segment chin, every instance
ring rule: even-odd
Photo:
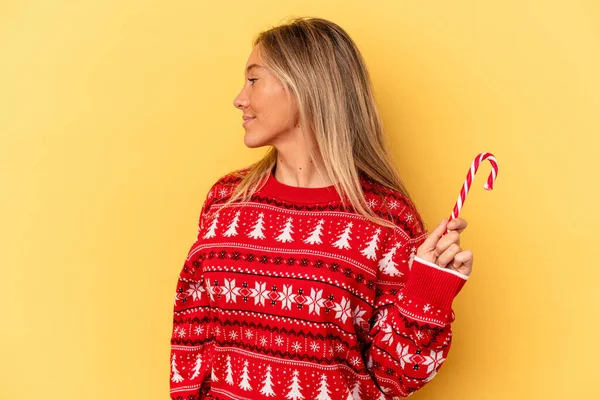
[[[255,148],[262,147],[268,145],[267,141],[259,137],[256,137],[250,134],[246,133],[244,137],[244,141],[245,145],[249,148]]]
[[[244,137],[244,141],[245,145],[249,148],[256,148],[270,145],[271,141],[271,137],[267,135],[262,135],[259,133],[254,133],[246,131],[246,133]]]

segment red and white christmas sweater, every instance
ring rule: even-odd
[[[300,400],[392,399],[408,397],[434,377],[449,354],[452,336],[451,324],[455,318],[451,304],[469,277],[416,257],[416,250],[428,235],[418,212],[402,194],[377,185],[361,177],[363,193],[370,207],[382,217],[394,222],[395,228],[383,227],[342,206],[340,197],[333,187],[310,188],[290,186],[277,181],[272,172],[264,185],[249,201],[222,206],[240,179],[227,174],[212,185],[201,210],[196,241],[191,246],[178,279],[175,298],[170,363],[170,395],[172,399],[277,399]],[[392,217],[383,210],[384,201],[392,211]]]

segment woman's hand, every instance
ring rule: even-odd
[[[459,245],[460,243],[460,234],[467,226],[467,221],[461,218],[456,218],[449,222],[446,217],[429,235],[418,249],[416,255],[425,260],[433,263],[443,268],[449,268],[467,276],[471,274],[473,261],[473,253],[469,250],[462,250]],[[450,230],[445,236],[446,229]]]

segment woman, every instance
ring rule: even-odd
[[[245,85],[233,102],[243,113],[246,146],[251,147],[271,146],[267,155],[251,166],[223,175],[212,186],[201,209],[197,237],[189,252],[178,280],[174,311],[174,327],[171,342],[171,399],[389,399],[409,396],[433,378],[448,355],[451,343],[452,303],[472,271],[472,252],[461,249],[459,235],[468,225],[462,218],[441,222],[429,235],[391,160],[365,64],[355,44],[337,24],[318,18],[300,18],[261,33],[256,39],[245,69]]]

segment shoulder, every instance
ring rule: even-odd
[[[394,224],[396,228],[394,230],[396,234],[400,233],[411,238],[418,238],[423,235],[427,235],[427,230],[424,222],[414,202],[407,196],[398,190],[390,188],[372,180],[361,174],[361,185],[366,200],[372,210],[380,217]]]
[[[244,177],[249,171],[251,167],[242,168],[230,171],[218,177],[212,184],[208,191],[205,201],[210,204],[227,201],[226,200],[230,197],[234,190]]]

